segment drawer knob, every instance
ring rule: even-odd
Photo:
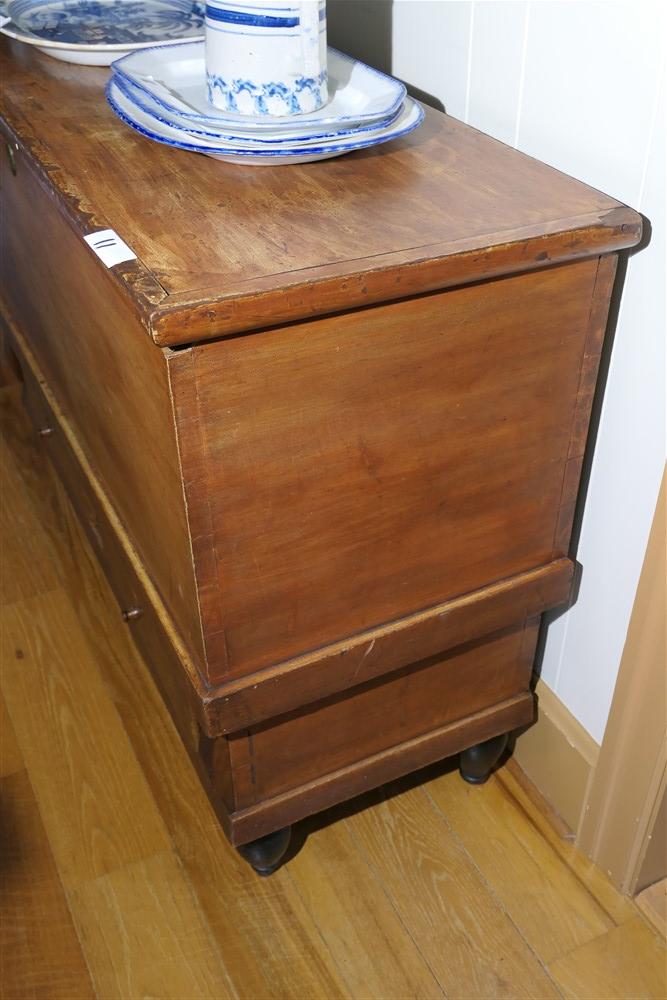
[[[131,622],[136,620],[141,617],[143,613],[142,609],[137,607],[133,607],[122,611],[122,615],[123,621],[127,622]]]
[[[42,437],[47,437],[53,435],[53,428],[49,426],[44,426],[38,430],[38,435]]]
[[[17,171],[16,160],[14,150],[11,143],[8,140],[5,145],[6,147],[6,151],[9,162],[11,173],[16,177]]]

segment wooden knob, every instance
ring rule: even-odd
[[[141,608],[134,607],[122,611],[122,617],[125,622],[129,622],[134,621],[141,617],[142,613],[143,613]]]

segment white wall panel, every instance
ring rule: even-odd
[[[627,203],[636,205],[654,100],[660,59],[664,48],[664,5],[657,2],[612,2],[545,0],[531,4],[518,147],[533,155]]]
[[[478,2],[473,5],[473,28],[470,61],[467,121],[475,127],[510,145],[514,145],[522,77],[525,30],[527,25],[528,3],[510,0],[498,0],[498,2]]]
[[[606,389],[578,553],[584,571],[577,603],[549,627],[542,677],[597,741],[601,741],[617,674],[665,458],[665,125],[664,88],[659,92],[667,5],[661,0],[477,0],[371,0],[378,8],[375,20],[368,18],[367,52],[383,33],[371,25],[391,22],[391,72],[443,102],[448,112],[643,211],[654,225],[651,245],[630,259]],[[347,11],[357,39],[360,19],[352,14],[360,0],[332,0]]]
[[[657,498],[666,451],[665,432],[665,277],[667,270],[665,251],[665,105],[663,80],[639,209],[654,222],[651,244],[630,259],[607,384],[584,517],[578,557],[584,569],[578,600],[565,617],[566,631],[548,635],[547,650],[550,662],[559,661],[555,677],[544,675],[548,683],[598,743],[602,740]]]
[[[400,0],[393,4],[393,53],[392,70],[393,74],[441,100],[449,114],[461,119],[465,117],[472,4],[467,2],[443,2],[439,0]]]

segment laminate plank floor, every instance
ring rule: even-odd
[[[463,785],[454,768],[445,762],[299,824],[289,861],[270,879],[257,878],[225,840],[171,722],[68,503],[20,407],[20,389],[1,388],[2,468],[0,618],[3,650],[0,710],[0,814],[4,844],[0,872],[1,995],[5,1000],[88,997],[111,998],[355,998],[548,998],[667,997],[665,946],[634,904],[619,895],[601,872],[558,836],[507,769],[478,789]]]
[[[2,978],[1,995],[14,998],[42,998],[48,1000],[93,1000],[95,994],[64,891],[27,773],[23,771],[0,778],[0,914],[0,967]]]

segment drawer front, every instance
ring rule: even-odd
[[[504,702],[528,690],[540,618],[535,618],[454,650],[448,655],[396,672],[387,679],[362,686],[324,701],[309,711],[294,712],[280,720],[251,728],[248,733],[230,738],[230,756],[239,809],[301,785],[444,726]]]
[[[203,645],[165,357],[143,329],[113,277],[83,241],[83,235],[64,217],[63,210],[33,171],[27,155],[4,135],[0,141],[2,232],[0,271],[0,296],[10,316],[31,347],[52,390],[114,506],[193,655],[203,661]]]

